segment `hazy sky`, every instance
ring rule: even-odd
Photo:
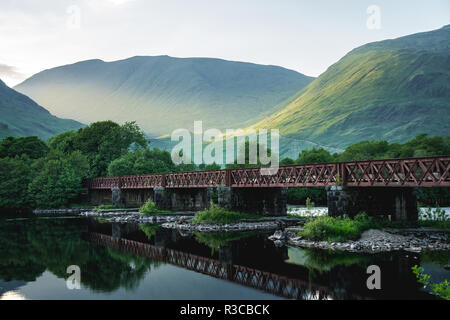
[[[108,61],[126,58],[137,55],[168,55],[178,57],[215,57],[224,59],[277,65],[296,70],[307,75],[317,76],[352,49],[366,43],[439,28],[450,23],[450,0],[413,1],[409,0],[312,0],[308,1],[294,0],[96,0],[0,0],[0,78],[11,86],[44,69],[88,59],[97,58]]]

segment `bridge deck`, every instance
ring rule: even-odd
[[[259,168],[188,172],[99,178],[85,179],[85,186],[90,189],[109,189],[113,188],[132,189],[147,189],[159,187],[174,188],[197,188],[222,186],[239,187],[319,187],[340,185],[352,187],[450,187],[450,156],[435,157],[379,160],[318,164],[282,166],[275,175],[262,175]]]

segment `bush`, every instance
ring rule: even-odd
[[[169,211],[162,210],[158,208],[154,202],[150,199],[148,199],[140,209],[139,213],[140,212],[142,214],[147,214],[164,213],[168,213]]]
[[[299,235],[314,240],[326,240],[330,242],[343,242],[347,240],[355,240],[359,238],[363,232],[371,228],[376,227],[371,218],[364,213],[359,213],[353,220],[349,218],[336,218],[328,216],[324,216],[312,219],[304,225],[304,231],[300,232]]]
[[[424,273],[424,269],[423,268],[416,265],[412,268],[412,269],[417,278],[419,283],[423,284],[425,287],[429,287],[434,295],[436,295],[443,299],[448,300],[450,300],[450,283],[446,280],[440,283],[432,283],[431,280],[431,276],[427,274]]]
[[[212,202],[210,208],[206,210],[198,212],[194,218],[193,223],[231,223],[239,220],[246,219],[257,219],[261,218],[261,216],[229,211],[213,203]]]

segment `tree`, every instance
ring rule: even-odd
[[[176,167],[172,160],[169,152],[156,148],[151,149],[147,147],[144,149],[137,149],[124,155],[110,163],[107,170],[108,176],[118,176],[131,175],[148,174],[167,173],[176,171]]]
[[[9,137],[1,141],[0,142],[0,158],[10,157],[11,158],[25,154],[32,159],[37,159],[45,156],[49,150],[49,149],[45,142],[34,136],[30,136],[28,137],[23,137],[17,138]]]
[[[76,150],[75,149],[75,140],[77,135],[77,131],[76,131],[70,130],[72,131],[67,131],[56,135],[50,138],[48,142],[49,147],[53,150],[57,150],[67,154],[71,153]]]
[[[25,154],[12,158],[0,158],[0,208],[7,209],[19,209],[28,208],[30,200],[27,192],[27,188],[33,176],[33,171],[31,167],[33,161]]]
[[[302,150],[302,151],[299,155],[299,156],[295,162],[297,164],[307,164],[322,163],[326,163],[335,161],[336,157],[337,156],[334,156],[328,151],[322,148],[314,148],[310,150]]]
[[[108,165],[114,160],[126,154],[132,148],[143,148],[147,146],[147,142],[145,135],[137,125],[133,122],[128,122],[121,126],[115,122],[109,121],[104,121],[100,122],[96,122],[87,127],[78,130],[76,135],[70,136],[63,140],[65,144],[69,145],[73,144],[74,150],[80,150],[88,159],[90,168],[88,174],[90,177],[103,176],[107,174]]]
[[[209,164],[204,166],[203,170],[206,171],[210,171],[221,170],[221,166],[215,163],[215,162],[211,164]]]
[[[39,159],[32,165],[32,170],[38,173],[31,182],[28,187],[28,193],[35,207],[42,208],[58,208],[67,206],[71,200],[75,199],[80,194],[82,187],[82,181],[88,172],[89,166],[87,158],[79,151],[75,151],[71,154],[67,155],[59,151],[53,151],[47,157]]]

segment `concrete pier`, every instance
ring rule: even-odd
[[[347,215],[352,217],[361,212],[365,212],[370,216],[390,216],[392,221],[417,221],[418,217],[417,200],[417,189],[413,188],[373,187],[363,187],[365,188],[351,187],[346,188],[337,186],[335,187],[327,187],[328,214],[331,216],[340,216]]]

